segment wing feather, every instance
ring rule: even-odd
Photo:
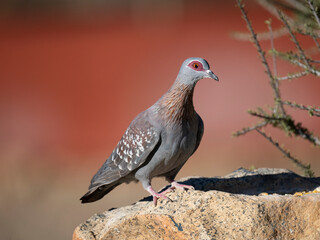
[[[89,189],[98,187],[99,186],[112,183],[127,175],[136,169],[144,163],[159,141],[160,139],[160,134],[150,122],[146,120],[146,117],[140,117],[138,116],[130,125],[115,148],[110,156],[99,170],[95,175],[91,181]]]

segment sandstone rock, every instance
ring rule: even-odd
[[[164,200],[158,201],[158,206],[154,208],[152,198],[146,198],[133,205],[110,210],[103,213],[95,215],[76,228],[73,235],[73,240],[106,239],[238,239],[320,239],[320,196],[319,192],[320,178],[305,178],[284,169],[259,169],[252,171],[240,169],[222,178],[210,178],[194,177],[180,180],[185,183],[193,185],[196,190],[185,191],[177,190],[167,195],[174,201],[169,203]],[[294,197],[293,193],[303,191],[314,191],[312,193]]]

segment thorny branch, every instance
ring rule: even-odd
[[[261,58],[263,64],[266,70],[267,75],[268,75],[270,80],[270,84],[274,92],[274,95],[276,99],[280,99],[280,92],[278,86],[278,81],[274,78],[272,74],[269,66],[267,61],[265,57],[265,52],[263,51],[254,31],[250,21],[249,21],[248,17],[241,0],[237,0],[238,7],[240,8],[241,12],[249,30],[252,36],[253,41],[257,48],[259,54]],[[285,111],[281,102],[279,102],[278,105],[280,111],[282,115],[285,115]]]
[[[305,14],[308,13],[308,8],[305,7],[307,6],[305,6],[300,2],[296,0],[284,0],[290,5],[299,11]]]
[[[258,4],[259,4],[266,10],[271,14],[277,18],[279,19],[279,14],[278,16],[277,10],[271,2],[272,1],[264,0],[257,0]],[[291,23],[295,22],[292,20],[294,19],[289,18],[288,17],[288,21]]]
[[[258,129],[254,129],[259,133],[271,143],[279,150],[284,154],[284,156],[291,160],[291,161],[303,170],[305,174],[306,175],[310,177],[314,177],[314,173],[311,169],[311,168],[310,164],[305,164],[300,161],[291,155],[291,153],[280,146],[278,142],[274,140],[269,136],[268,136],[263,132]]]
[[[278,9],[278,13],[280,17],[280,18],[286,27],[289,32],[290,35],[292,40],[295,44],[295,45],[299,52],[303,60],[308,67],[309,68],[311,68],[311,66],[308,61],[306,57],[304,52],[295,36],[292,31],[290,26],[289,25],[283,12],[279,10]]]
[[[249,132],[263,127],[267,125],[269,123],[265,121],[262,122],[257,124],[251,127],[244,128],[241,130],[234,133],[233,132],[233,136],[237,136],[235,137],[242,135],[243,135]]]
[[[258,113],[254,111],[248,111],[250,115],[257,117],[262,118],[268,121],[273,121],[271,120],[280,121],[284,119],[286,119],[281,117],[276,116],[272,115],[274,116],[270,116],[266,114]]]
[[[276,58],[276,54],[274,53],[275,47],[274,49],[274,44],[273,31],[271,23],[273,21],[269,20],[268,19],[267,23],[270,35],[271,50],[272,54],[273,66],[273,70],[274,76],[278,76],[277,69]]]
[[[268,1],[264,0],[258,0],[259,3],[267,9],[270,13],[274,15],[283,22],[285,31],[289,34],[298,52],[298,53],[289,52],[285,53],[278,52],[274,46],[274,39],[273,30],[271,26],[271,20],[266,21],[269,30],[268,39],[270,39],[271,47],[270,51],[272,56],[274,70],[273,75],[259,41],[263,38],[258,38],[254,30],[246,12],[242,0],[236,0],[238,6],[249,30],[251,39],[256,47],[269,79],[270,86],[272,87],[274,94],[274,105],[271,109],[272,113],[267,113],[262,109],[258,107],[258,111],[247,111],[250,114],[264,120],[251,127],[245,128],[232,134],[235,136],[243,135],[254,130],[261,134],[265,138],[275,146],[289,159],[305,172],[306,176],[314,176],[313,172],[310,168],[310,164],[306,165],[291,155],[290,152],[281,147],[278,142],[265,134],[261,129],[268,125],[281,129],[289,136],[293,136],[300,137],[309,141],[316,146],[320,146],[320,139],[312,134],[307,128],[303,127],[301,123],[295,123],[294,119],[285,112],[284,105],[292,107],[296,109],[307,110],[311,116],[320,116],[320,107],[310,107],[282,100],[279,88],[279,80],[285,80],[302,77],[311,73],[316,76],[320,76],[320,71],[315,68],[311,63],[319,64],[319,61],[307,57],[304,50],[298,41],[290,25],[296,23]],[[277,76],[276,56],[284,59],[304,69],[304,71],[282,77]],[[319,38],[319,31],[315,32],[312,28],[303,30],[296,28],[295,33],[302,34],[311,38],[315,41],[318,49],[320,48],[317,38]],[[307,16],[309,11],[307,7],[294,0],[286,0],[287,3]],[[316,11],[310,0],[304,0],[307,1],[313,14],[316,14]],[[320,27],[320,21],[316,17],[316,20]]]
[[[301,123],[295,123],[291,116],[287,115],[284,117],[280,117],[274,114],[270,115],[269,115],[265,113],[258,113],[254,111],[249,111],[249,114],[263,119],[274,127],[278,128],[286,132],[289,136],[293,135],[297,137],[300,137],[309,141],[316,146],[320,146],[320,139],[313,135],[307,128],[303,127]]]
[[[309,36],[316,39],[320,38],[320,37],[317,32],[313,31],[309,31],[305,29],[302,29],[298,27],[296,28],[296,32],[302,35]]]
[[[314,31],[311,32],[304,29],[305,27],[305,22],[302,20],[298,22],[293,20],[291,17],[287,16],[286,17],[287,22],[291,25],[295,24],[295,29],[301,34],[305,35],[312,36],[315,38],[319,38],[319,34]],[[278,19],[281,20],[278,13],[277,8],[273,5],[278,1],[274,0],[273,1],[267,0],[257,0],[255,1],[272,15]],[[287,0],[289,5],[290,5],[296,9],[296,11],[303,15],[309,15],[308,9],[300,3],[296,2],[298,1]],[[233,34],[234,38],[239,39],[237,40],[247,41],[251,39],[251,34],[249,33],[236,32],[234,33]],[[274,30],[273,38],[275,39],[284,36],[288,34],[288,31],[286,27],[281,27],[278,29]],[[269,31],[265,31],[267,32],[257,33],[257,39],[260,40],[270,40],[271,37]],[[291,7],[287,6],[283,6],[281,7],[289,9]],[[317,16],[316,12],[315,10],[311,12]],[[309,1],[311,0],[307,0],[305,1]]]
[[[310,8],[310,9],[312,12],[315,18],[316,22],[317,22],[319,27],[320,27],[320,21],[316,11],[314,7],[312,2],[310,0],[306,0],[306,1],[308,4]]]
[[[320,48],[320,46],[318,41],[316,37],[315,36],[311,36],[316,45],[319,50]]]
[[[308,59],[308,61],[314,63],[319,64],[320,62],[320,60]]]
[[[291,107],[296,108],[303,110],[304,110],[308,111],[311,116],[315,116],[320,117],[320,108],[306,106],[301,104],[294,103],[289,101],[282,101],[282,103]]]
[[[289,59],[289,61],[293,64],[298,66],[308,71],[316,76],[320,76],[320,71],[317,70],[311,67],[309,67],[306,65],[297,60],[293,59]]]
[[[243,41],[247,41],[252,39],[252,35],[249,33],[238,32],[234,32],[232,35],[235,39]],[[283,27],[278,29],[277,29],[273,31],[273,38],[278,38],[284,36],[288,34],[288,31],[286,30],[287,29]],[[257,34],[257,39],[260,40],[270,40],[271,36],[269,30],[268,32],[264,32],[260,33]]]
[[[310,65],[309,65],[310,67],[304,64],[299,61],[302,57],[301,56],[297,54],[292,52],[288,52],[284,53],[276,50],[273,50],[272,53],[285,60],[290,62],[291,63],[304,69],[312,74],[316,76],[320,76],[320,71],[318,70],[314,67]],[[318,60],[314,60],[306,57],[307,61],[310,62],[318,63]]]
[[[292,79],[297,78],[299,78],[308,74],[309,72],[307,71],[303,71],[305,72],[301,72],[293,74],[288,75],[283,77],[279,77],[277,78],[279,81]]]

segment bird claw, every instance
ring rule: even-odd
[[[152,194],[153,198],[154,207],[155,206],[157,206],[157,200],[160,198],[164,199],[171,202],[173,201],[165,195],[175,189],[182,189],[182,190],[186,189],[190,190],[194,190],[194,187],[190,185],[180,184],[174,181],[172,182],[171,183],[171,187],[170,187],[164,191],[160,193],[155,192],[151,186],[148,187],[147,190],[148,191]]]
[[[171,183],[171,185],[173,188],[182,189],[194,190],[195,188],[191,185],[180,184],[174,181]]]
[[[171,187],[170,187],[163,192],[163,194],[169,193],[170,192],[174,190],[175,189],[180,189],[184,190],[186,189],[190,190],[194,190],[194,187],[190,185],[180,184],[174,181],[172,182],[171,183]]]
[[[160,193],[156,192],[150,185],[147,189],[148,192],[151,193],[152,197],[153,195],[153,200],[154,206],[157,206],[157,200],[160,198],[164,199],[168,201],[172,202],[172,200],[166,196],[165,197],[165,193],[164,192]]]
[[[157,200],[160,198],[164,199],[168,201],[172,202],[172,200],[166,196],[165,195],[164,193],[155,193],[153,196],[153,201],[155,208],[157,205]]]

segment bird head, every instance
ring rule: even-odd
[[[177,79],[179,82],[190,85],[194,85],[198,81],[201,79],[206,78],[211,78],[219,82],[219,78],[210,70],[210,67],[208,63],[205,59],[192,57],[185,60],[182,65],[178,74]]]

